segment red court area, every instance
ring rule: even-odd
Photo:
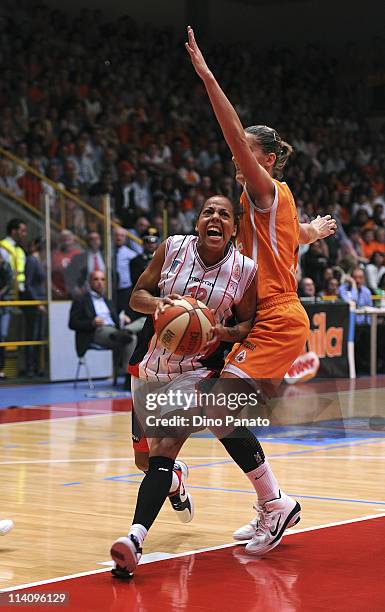
[[[69,611],[96,612],[189,612],[199,611],[244,612],[267,612],[360,611],[381,612],[385,611],[385,555],[385,516],[307,531],[286,536],[281,545],[264,558],[257,559],[246,554],[242,546],[228,547],[141,565],[132,581],[125,583],[113,578],[109,571],[31,588],[28,592],[43,591],[68,592],[70,601],[64,609]],[[18,611],[31,609],[17,606]]]
[[[0,424],[19,422],[66,418],[81,416],[90,416],[115,412],[125,412],[131,410],[132,403],[131,398],[122,398],[118,399],[90,400],[85,401],[75,402],[58,403],[54,405],[42,405],[30,407],[20,406],[11,406],[6,409],[0,410]]]

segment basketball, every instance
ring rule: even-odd
[[[167,306],[155,322],[155,329],[160,345],[168,351],[177,355],[191,355],[198,354],[204,350],[206,344],[210,337],[210,333],[211,327],[215,325],[215,319],[209,308],[203,303],[191,297],[184,297],[179,300],[175,300],[173,306]]]

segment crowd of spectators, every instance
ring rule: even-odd
[[[21,1],[0,17],[0,145],[75,196],[66,202],[66,229],[58,238],[56,265],[60,268],[68,252],[79,256],[78,236],[86,240],[99,229],[76,202],[77,196],[97,208],[103,195],[110,194],[113,218],[140,238],[151,223],[163,235],[163,211],[168,210],[168,234],[193,232],[195,216],[205,198],[218,192],[235,199],[239,196],[230,153],[220,134],[204,90],[191,67],[183,45],[185,33],[136,24],[128,15],[111,22],[100,10],[82,9],[76,17],[39,5]],[[316,295],[330,298],[346,296],[343,285],[357,291],[357,270],[363,270],[363,281],[373,295],[385,296],[385,125],[378,117],[385,107],[385,87],[383,82],[384,38],[378,37],[360,46],[350,42],[333,51],[318,43],[295,49],[275,47],[262,50],[255,44],[203,43],[211,66],[237,110],[244,124],[263,123],[274,126],[295,149],[284,175],[295,196],[301,221],[309,221],[319,214],[332,214],[338,222],[337,235],[301,250],[299,281],[301,294],[310,278]],[[32,206],[40,207],[43,194],[51,187],[3,157],[0,161],[0,187],[28,200]],[[135,251],[136,242],[126,245]],[[59,217],[59,209],[51,213]]]

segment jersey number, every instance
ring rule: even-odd
[[[198,300],[203,301],[206,299],[207,295],[207,291],[205,288],[197,286],[193,286],[195,287],[190,287],[187,292],[187,293],[193,297]]]

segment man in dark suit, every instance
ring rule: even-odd
[[[80,253],[74,256],[64,272],[64,276],[67,290],[72,298],[78,298],[85,294],[89,288],[87,280],[90,274],[95,271],[105,271],[105,264],[101,248],[101,238],[98,232],[93,231],[88,233],[87,238],[87,250]]]
[[[82,357],[91,345],[95,344],[107,349],[120,349],[122,354],[122,367],[126,374],[129,360],[134,347],[135,341],[132,334],[128,329],[119,329],[119,319],[112,302],[104,297],[105,285],[105,276],[103,271],[93,271],[89,278],[90,290],[79,299],[74,301],[71,308],[69,322],[69,327],[76,332],[76,348],[78,356]]]

